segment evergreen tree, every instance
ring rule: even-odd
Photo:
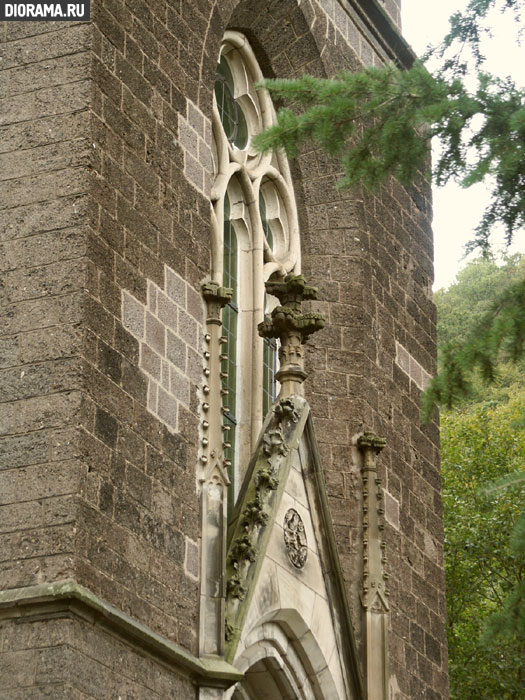
[[[429,139],[437,136],[442,146],[433,168],[434,179],[439,186],[454,178],[465,187],[483,181],[490,187],[492,198],[468,246],[469,250],[478,248],[487,256],[490,250],[489,234],[495,225],[504,225],[508,245],[525,223],[525,92],[511,80],[494,77],[483,70],[482,37],[491,30],[484,24],[490,12],[496,9],[513,13],[517,23],[520,19],[524,0],[471,0],[465,12],[452,15],[449,33],[440,45],[426,55],[440,58],[441,67],[431,74],[419,60],[407,71],[393,67],[367,68],[355,73],[342,73],[332,80],[307,76],[294,80],[270,80],[263,84],[274,97],[287,103],[278,112],[278,124],[260,135],[255,144],[263,151],[282,146],[292,158],[306,140],[318,143],[328,154],[340,157],[343,173],[339,187],[349,187],[359,184],[374,190],[391,175],[408,185],[428,169]],[[435,403],[450,405],[467,394],[471,386],[471,372],[477,368],[486,382],[495,381],[495,368],[502,353],[514,362],[524,355],[525,325],[525,281],[523,277],[502,292],[460,349],[450,346],[442,353],[440,369],[425,395],[424,415],[427,420]]]

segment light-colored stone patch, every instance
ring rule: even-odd
[[[186,116],[180,114],[178,119],[179,141],[184,153],[184,173],[188,179],[197,189],[208,197],[210,193],[211,174],[212,168],[211,135],[211,122],[191,101],[187,100]]]
[[[422,391],[428,386],[431,376],[421,365],[400,343],[396,341],[396,363]]]
[[[122,290],[122,324],[140,343],[139,366],[148,379],[148,410],[158,418],[173,432],[177,431],[179,406],[189,407],[190,402],[191,382],[200,383],[202,373],[202,362],[199,347],[203,320],[203,305],[198,303],[198,293],[169,267],[165,265],[164,284],[163,290],[148,279],[147,305],[143,304],[128,292]]]
[[[401,697],[401,691],[396,676],[392,675],[390,678],[389,687],[389,700],[399,700]]]
[[[426,530],[424,533],[424,545],[425,553],[434,561],[438,560],[439,554],[438,549],[434,540],[430,534]]]
[[[185,541],[185,561],[184,566],[186,575],[195,580],[199,580],[199,545],[186,536]]]
[[[399,504],[398,500],[385,491],[384,493],[385,503],[385,517],[388,523],[394,527],[395,529],[399,530]]]

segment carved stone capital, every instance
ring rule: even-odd
[[[301,306],[303,301],[317,299],[317,289],[307,285],[303,275],[288,275],[283,282],[268,281],[265,286],[268,293],[277,297],[281,302],[263,322],[258,325],[259,334],[264,338],[280,338],[280,369],[276,376],[282,385],[281,396],[285,397],[300,392],[300,387],[306,376],[303,366],[304,352],[302,346],[308,336],[324,327],[325,320],[322,314],[313,312],[302,313]]]
[[[357,445],[363,455],[363,460],[362,471],[365,472],[372,471],[377,472],[377,457],[378,455],[386,445],[386,440],[372,432],[366,432],[357,438]]]
[[[203,284],[201,288],[203,296],[207,303],[208,311],[208,318],[206,322],[220,324],[221,320],[220,316],[221,310],[231,299],[234,291],[230,288],[220,286],[217,282],[211,281]]]
[[[357,438],[357,445],[361,451],[372,450],[375,454],[379,454],[386,444],[386,439],[378,436],[374,433],[370,431],[365,433]]]
[[[288,274],[283,282],[278,282],[270,281],[266,283],[266,289],[269,294],[276,296],[284,307],[288,307],[293,311],[300,312],[302,300],[303,301],[317,298],[317,288],[307,285],[304,276]]]

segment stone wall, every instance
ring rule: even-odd
[[[364,21],[360,3],[342,0],[181,2],[133,0],[92,1],[92,23],[5,23],[0,137],[3,189],[0,234],[2,282],[0,328],[0,514],[2,587],[12,589],[71,578],[146,626],[193,653],[197,651],[199,512],[195,479],[202,366],[203,311],[199,285],[210,276],[211,93],[221,39],[227,26],[246,32],[268,76],[325,75],[396,59],[396,50]],[[391,181],[375,196],[336,191],[337,167],[318,151],[306,149],[293,165],[303,244],[303,272],[320,290],[318,306],[329,323],[309,345],[307,395],[313,410],[356,635],[361,634],[360,577],[362,566],[360,462],[353,438],[365,428],[388,438],[379,463],[385,489],[385,534],[391,605],[391,691],[394,699],[447,697],[441,516],[437,426],[420,426],[418,402],[425,375],[432,372],[435,354],[435,316],[431,299],[432,257],[430,192],[424,180],[408,191]],[[43,653],[22,635],[8,674],[29,688]],[[88,650],[100,643],[72,618],[53,646],[64,659],[84,653],[72,640],[83,635]],[[56,697],[84,697],[82,687],[65,689],[69,679],[56,675]],[[164,686],[145,685],[152,697],[166,697]],[[111,688],[116,671],[110,662],[103,667]],[[186,681],[162,681],[188,693]],[[384,5],[398,23],[398,3]],[[59,630],[58,622],[41,622],[37,627]],[[22,666],[33,669],[25,681]]]
[[[67,614],[61,614],[45,620],[39,619],[3,623],[0,633],[0,699],[5,700],[27,700],[31,698],[58,700],[86,700],[96,698],[138,698],[146,700],[191,700],[196,694],[190,682],[154,659],[140,652],[100,627]]]
[[[2,27],[3,39],[0,118],[0,175],[2,182],[0,225],[1,312],[0,317],[0,526],[2,546],[0,578],[4,589],[74,576],[75,564],[75,522],[78,514],[75,499],[85,481],[85,472],[78,450],[78,426],[83,417],[83,368],[81,358],[87,268],[86,251],[88,196],[87,166],[90,159],[88,99],[90,91],[89,69],[91,32],[88,24],[5,22]]]
[[[93,458],[88,488],[82,510],[82,534],[79,538],[79,582],[124,610],[132,610],[140,621],[195,653],[197,631],[199,514],[195,480],[198,428],[197,392],[202,376],[203,307],[199,287],[209,268],[209,201],[187,180],[188,160],[180,144],[179,114],[188,115],[186,77],[197,75],[197,67],[176,62],[177,32],[183,21],[176,9],[164,3],[125,3],[117,1],[93,7],[91,126],[93,149],[91,184],[94,205],[91,213],[89,277],[90,314],[87,320],[86,354],[89,418],[85,428],[86,450]],[[204,118],[193,112],[189,117],[197,131]],[[199,31],[203,21],[197,11],[194,21],[185,19]]]

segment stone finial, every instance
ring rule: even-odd
[[[306,377],[303,365],[304,352],[302,347],[308,336],[323,328],[325,321],[322,314],[312,312],[302,313],[301,306],[303,301],[317,299],[317,288],[308,286],[303,275],[286,275],[283,282],[268,281],[265,286],[268,293],[278,298],[282,304],[273,309],[270,317],[266,317],[264,321],[258,325],[259,334],[265,338],[279,338],[281,343],[279,352],[280,368],[275,376],[281,383],[281,398],[301,393],[301,385]]]

